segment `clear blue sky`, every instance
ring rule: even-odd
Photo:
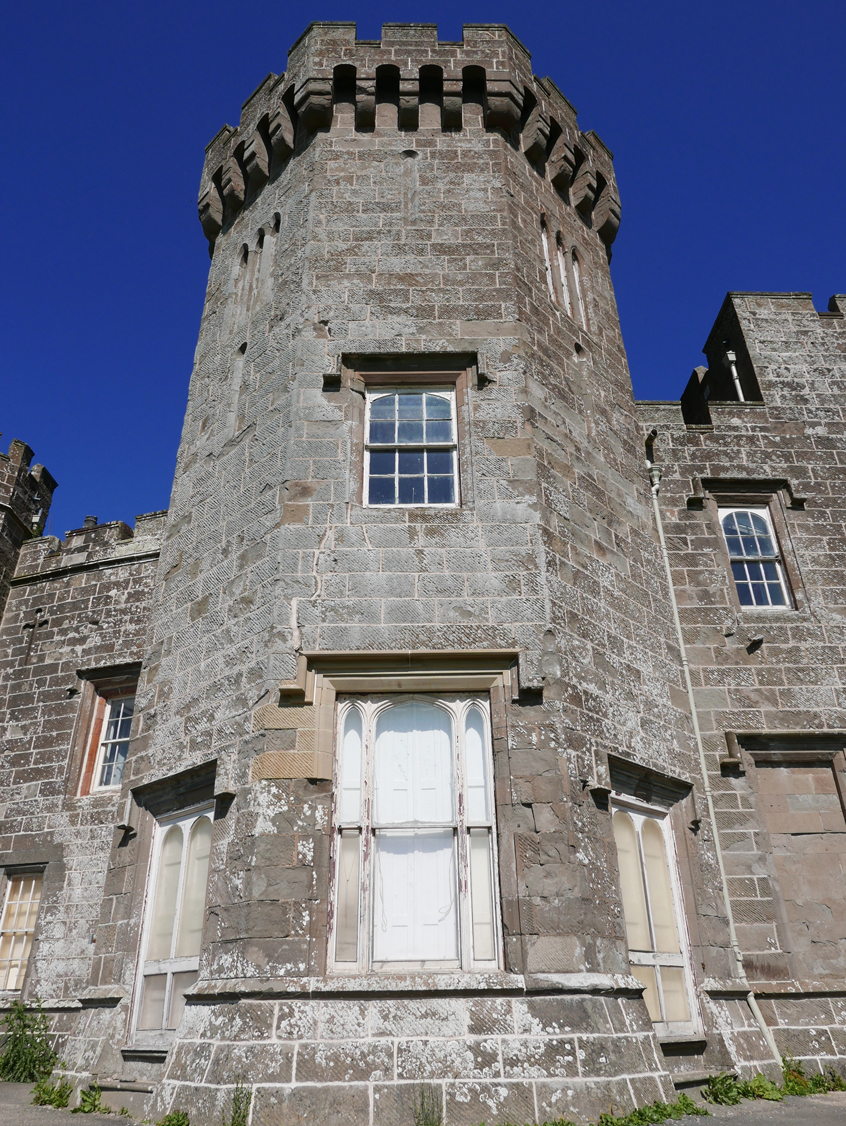
[[[204,146],[225,121],[237,124],[241,103],[268,72],[285,70],[287,49],[311,19],[357,20],[359,37],[379,38],[382,21],[437,21],[441,38],[460,38],[462,22],[506,22],[531,50],[536,75],[551,75],[578,110],[581,129],[595,129],[614,154],[624,213],[611,267],[637,396],[678,397],[727,290],[811,290],[820,309],[833,292],[846,291],[844,188],[846,181],[846,3],[842,0],[722,0],[536,4],[501,2],[296,5],[175,0],[47,2],[7,7],[0,52],[4,132],[2,249],[0,442],[23,438],[58,480],[51,532],[62,535],[91,512],[104,522],[167,506],[208,267],[206,244],[195,213]]]

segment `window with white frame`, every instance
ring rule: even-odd
[[[96,755],[91,790],[120,787],[129,747],[130,733],[135,704],[135,695],[124,695],[101,700],[95,721],[94,740],[96,746],[92,749]]]
[[[18,990],[22,987],[32,944],[41,897],[43,876],[39,872],[19,875],[10,875],[7,881],[6,894],[0,926],[0,990]]]
[[[334,915],[330,941],[336,971],[495,968],[500,965],[489,704],[483,697],[416,698],[371,697],[345,701],[339,706],[334,845],[335,862]]]
[[[742,607],[790,607],[791,601],[783,564],[767,506],[738,508],[720,507],[719,513],[737,593]]]
[[[159,822],[156,826],[151,870],[154,875],[148,893],[144,925],[142,967],[138,987],[136,1028],[140,1031],[157,1031],[177,1028],[184,1008],[184,993],[198,978],[199,958],[204,920],[212,831],[212,809],[204,809]]]
[[[399,390],[369,390],[367,396],[364,485],[365,503],[369,505],[454,505],[458,503],[458,464],[455,389],[415,388]]]
[[[662,1031],[689,1030],[692,1023],[691,978],[673,843],[667,813],[635,804],[615,804],[612,810],[631,974],[645,986],[644,999],[651,1019]]]

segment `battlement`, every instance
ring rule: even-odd
[[[241,211],[306,148],[317,133],[342,132],[351,139],[368,134],[458,132],[472,127],[498,133],[534,167],[609,247],[616,236],[620,219],[620,203],[613,172],[612,154],[593,132],[580,132],[575,109],[551,79],[532,76],[530,54],[504,24],[465,24],[461,42],[439,41],[435,24],[384,24],[381,40],[358,40],[354,23],[312,23],[290,49],[286,73],[268,75],[244,103],[238,128],[225,125],[207,146],[198,206],[200,220],[212,250],[219,233],[233,223]]]
[[[38,576],[56,577],[60,574],[89,569],[111,564],[133,562],[153,557],[159,553],[167,513],[166,509],[136,516],[134,530],[121,520],[98,524],[95,517],[87,517],[83,527],[68,531],[64,541],[54,536],[45,536],[31,540],[23,545],[11,586],[27,582]]]

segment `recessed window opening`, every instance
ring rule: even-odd
[[[441,67],[433,65],[425,65],[419,69],[419,127],[438,129],[442,126],[443,91],[443,71]]]
[[[454,389],[412,389],[367,391],[364,496],[366,505],[449,506],[458,503],[457,433]]]
[[[399,105],[400,77],[400,70],[396,65],[384,64],[376,68],[376,104],[389,103],[395,105]]]
[[[369,698],[347,702],[339,708],[334,850],[336,858],[335,910],[331,950],[336,969],[353,972],[371,969],[445,970],[498,967],[499,945],[489,708],[484,698]]]
[[[565,253],[560,232],[557,233],[556,240],[556,257],[560,284],[564,307],[568,316],[572,318],[573,312],[570,296],[565,257]]]
[[[113,698],[103,701],[102,724],[92,789],[118,788],[121,784],[128,752],[130,733],[135,704],[135,694]]]
[[[212,833],[211,809],[202,809],[182,816],[160,821],[156,827],[151,870],[153,877],[148,896],[136,1022],[138,1031],[159,1031],[178,1027],[184,1007],[184,993],[198,978],[199,958],[204,920]]]
[[[541,235],[546,282],[551,300],[557,305],[557,299],[553,280],[550,256],[549,238],[545,221],[541,219]]]
[[[349,64],[342,64],[335,67],[333,71],[333,103],[337,105],[355,105],[356,97],[356,67]]]
[[[42,891],[43,876],[41,872],[21,875],[10,875],[7,881],[6,894],[0,926],[0,990],[19,990],[23,984],[32,944]]]
[[[719,508],[720,520],[728,551],[733,578],[741,607],[783,608],[792,604],[777,541],[768,509],[763,506],[754,508]]]
[[[571,253],[571,263],[573,283],[573,304],[577,320],[583,327],[587,327],[586,312],[582,285],[581,270],[581,265],[577,251],[574,248]]]
[[[665,1031],[688,1029],[692,1021],[690,972],[684,927],[681,921],[680,900],[672,838],[666,811],[614,803],[613,821],[631,974],[645,986],[644,997],[650,1019]]]

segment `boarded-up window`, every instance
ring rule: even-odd
[[[842,979],[846,974],[846,822],[832,762],[785,763],[758,761],[756,771],[758,807],[769,833],[772,855],[796,965],[794,970],[800,978],[812,980],[834,976]]]

